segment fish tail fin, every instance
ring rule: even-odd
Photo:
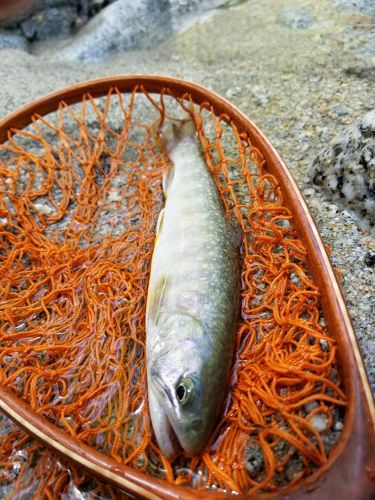
[[[178,122],[171,121],[167,121],[161,129],[158,135],[159,141],[158,141],[164,149],[171,151],[178,144],[182,141],[186,139],[194,139],[196,132],[196,126],[194,121],[189,115],[187,118],[182,120]]]
[[[163,126],[160,126],[160,122],[154,125],[152,132],[156,143],[161,149],[171,153],[176,146],[182,141],[188,139],[193,141],[196,135],[196,126],[194,121],[191,116],[186,113],[186,118],[178,121],[168,120],[165,122]],[[173,178],[174,172],[173,161],[171,166],[164,171],[163,176],[163,192],[167,198],[168,189]]]

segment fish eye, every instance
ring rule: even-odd
[[[181,379],[177,385],[176,390],[176,395],[178,402],[182,405],[184,405],[191,401],[194,395],[194,383],[192,379],[188,377],[185,377]]]
[[[183,384],[179,385],[176,392],[178,400],[181,401],[184,399],[186,393],[186,389],[185,388]]]

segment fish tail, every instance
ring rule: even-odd
[[[193,140],[196,135],[196,127],[195,123],[191,117],[189,117],[178,122],[171,121],[167,121],[161,129],[158,135],[158,141],[161,146],[168,151],[171,151],[178,144],[182,141],[186,139],[191,139]]]
[[[166,121],[162,127],[160,127],[160,122],[153,127],[153,134],[155,141],[160,148],[171,154],[178,144],[185,140],[189,140],[194,141],[196,134],[196,126],[194,121],[190,115],[186,114],[187,118],[177,121],[170,120]],[[173,163],[164,171],[162,184],[165,197],[167,197],[168,190],[174,175],[174,167]]]

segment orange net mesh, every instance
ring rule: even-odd
[[[270,175],[260,151],[253,147],[249,136],[216,115],[208,103],[197,107],[189,95],[175,99],[167,88],[158,96],[136,89],[126,96],[112,88],[105,98],[95,99],[85,94],[80,104],[69,106],[62,102],[47,118],[35,116],[32,125],[16,133],[0,150],[0,384],[10,387],[34,409],[71,435],[119,461],[173,483],[197,488],[249,493],[272,492],[290,488],[324,464],[339,435],[333,426],[341,420],[346,398],[341,388],[335,360],[335,340],[326,333],[319,300],[320,294],[309,274],[305,245],[298,237],[276,179]],[[236,342],[236,355],[226,407],[205,452],[192,459],[181,454],[172,464],[162,456],[152,436],[148,407],[145,373],[145,303],[157,215],[163,205],[161,175],[169,160],[153,139],[152,129],[163,118],[181,116],[183,110],[193,115],[208,166],[220,192],[229,216],[237,220],[243,229],[242,262],[242,310]],[[4,419],[0,439],[0,457],[3,466],[2,485],[9,483],[13,495],[30,487],[33,494],[56,497],[89,481],[97,495],[112,496],[113,490],[67,467]],[[15,471],[11,457],[23,450],[26,457]]]

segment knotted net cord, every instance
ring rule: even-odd
[[[341,417],[346,402],[336,365],[336,340],[327,334],[320,304],[320,293],[309,273],[306,248],[299,238],[276,178],[270,175],[261,152],[252,145],[251,138],[225,116],[216,116],[210,102],[197,106],[189,94],[177,99],[167,87],[160,95],[150,94],[138,86],[127,96],[113,88],[100,100],[85,93],[80,104],[69,106],[63,102],[49,117],[34,116],[33,123],[10,138],[0,149],[0,385],[8,386],[34,410],[74,437],[122,463],[177,484],[195,488],[248,493],[287,491],[325,464],[340,433],[331,436],[334,422]],[[157,216],[163,205],[161,178],[170,161],[155,140],[153,133],[163,120],[180,118],[187,112],[194,118],[205,159],[223,200],[228,216],[239,224],[243,232],[241,290],[242,305],[236,341],[236,354],[226,406],[205,452],[191,459],[182,454],[172,464],[162,455],[153,438],[148,409],[145,370],[145,304]],[[64,464],[4,419],[0,440],[0,459],[3,467],[2,484],[12,484],[12,495],[28,488],[35,494],[57,499],[73,485],[88,484],[99,497],[115,495],[114,490]],[[20,451],[27,457],[15,473],[13,456]],[[48,463],[48,478],[40,465],[41,459]]]

